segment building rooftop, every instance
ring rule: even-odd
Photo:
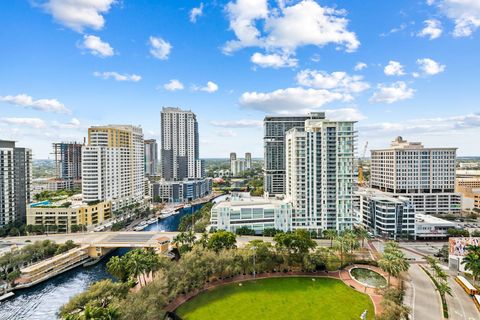
[[[433,224],[438,225],[455,227],[456,223],[443,219],[429,215],[424,214],[416,213],[415,217],[416,223],[417,224],[421,223],[426,224]]]
[[[273,209],[279,205],[287,203],[286,201],[277,199],[273,199],[261,197],[253,197],[248,193],[238,193],[231,196],[232,197],[227,197],[226,200],[215,204],[214,208],[231,207],[240,207],[263,208],[269,208]]]

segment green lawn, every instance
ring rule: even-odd
[[[273,319],[277,320],[288,319],[307,319],[358,320],[363,310],[368,310],[368,319],[374,319],[374,307],[369,297],[352,289],[339,280],[327,278],[315,278],[315,282],[310,277],[287,277],[283,278],[273,278],[243,282],[241,287],[238,283],[220,287],[207,292],[203,293],[179,307],[176,312],[184,320],[230,319],[241,320]]]

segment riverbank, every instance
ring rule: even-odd
[[[112,278],[106,271],[106,264],[111,256],[120,255],[126,253],[129,249],[118,249],[113,251],[106,257],[96,265],[87,267],[80,266],[66,272],[30,288],[22,289],[15,292],[15,296],[11,297],[0,304],[0,319],[5,320],[17,320],[24,319],[33,320],[56,319],[58,311],[62,305],[69,301],[70,298],[77,294],[82,292],[93,283],[108,278]],[[167,232],[172,232],[177,231],[179,222],[181,217],[194,211],[199,209],[202,205],[197,205],[190,208],[183,209],[177,214],[169,217],[158,222],[148,226],[144,231],[157,231],[164,230]],[[66,241],[65,235],[48,235],[48,239],[61,243]],[[112,233],[106,232],[91,233],[86,235],[103,239]],[[80,239],[84,234],[76,234]],[[21,244],[26,243],[24,241],[15,241]]]

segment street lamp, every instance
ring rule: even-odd
[[[256,251],[257,247],[256,246],[252,246],[252,250],[254,251],[253,260],[253,276],[255,280],[256,277]]]

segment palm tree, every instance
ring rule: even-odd
[[[384,253],[378,261],[379,267],[384,271],[388,273],[388,285],[390,285],[390,280],[391,276],[397,277],[401,272],[408,270],[409,264],[404,255],[401,251],[394,251],[393,250]]]
[[[445,294],[452,296],[452,290],[446,281],[441,281],[439,282],[438,282],[436,290],[438,290],[440,294],[442,297],[446,295]]]
[[[119,280],[123,282],[125,281],[127,277],[125,265],[120,257],[116,256],[114,256],[108,261],[107,266],[107,271]]]
[[[333,247],[333,241],[337,236],[337,231],[334,229],[326,229],[323,231],[324,237],[330,239],[331,243],[330,242],[330,247]]]
[[[360,227],[356,229],[355,228],[355,233],[358,239],[362,241],[362,248],[364,247],[364,243],[365,239],[368,239],[369,235],[367,230],[365,228],[361,227]]]
[[[341,262],[340,268],[343,268],[344,260],[345,253],[350,249],[350,243],[348,239],[344,235],[335,237],[335,244],[334,249],[339,252],[340,258],[340,264]]]
[[[478,250],[471,250],[468,246],[467,248],[467,252],[468,252],[464,257],[461,263],[465,265],[465,269],[470,271],[472,272],[474,285],[475,285],[476,281],[478,275],[480,275],[480,256],[476,251]]]

